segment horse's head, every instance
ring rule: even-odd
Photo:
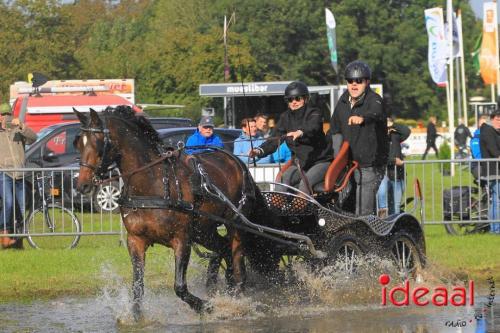
[[[81,193],[86,194],[90,192],[97,180],[102,179],[107,172],[109,167],[116,159],[117,155],[111,143],[110,132],[104,120],[100,119],[96,111],[90,108],[90,115],[88,116],[73,109],[81,124],[81,132],[75,139],[74,144],[80,153],[80,169],[77,184],[77,188]]]

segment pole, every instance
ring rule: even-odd
[[[462,95],[463,117],[465,126],[468,126],[468,110],[466,92],[466,86],[464,58],[463,38],[462,29],[462,22],[461,11],[462,10],[458,9],[458,18],[457,18],[459,38],[460,52],[460,65],[461,69]]]
[[[462,107],[461,100],[462,102],[461,91],[461,86],[462,84],[460,75],[459,70],[459,62],[460,60],[458,56],[455,60],[455,71],[457,87],[456,86],[457,100],[457,114],[459,118],[461,117],[462,113]]]
[[[448,0],[447,5],[447,14],[448,30],[449,52],[449,77],[448,82],[450,86],[449,91],[450,95],[449,102],[448,118],[449,122],[450,148],[451,152],[451,158],[453,161],[455,156],[454,147],[454,141],[453,137],[454,133],[454,90],[453,86],[454,84],[453,61],[453,26],[452,15],[453,11],[452,6],[452,0]],[[452,163],[451,168],[451,175],[454,176],[454,166]]]

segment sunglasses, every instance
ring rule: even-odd
[[[355,81],[358,84],[362,84],[364,81],[364,79],[359,79],[359,78],[357,79],[346,79],[346,81],[350,84],[354,83]]]
[[[299,102],[303,100],[305,98],[302,96],[297,96],[293,97],[289,97],[285,98],[285,101],[289,103],[293,103],[291,102],[295,101]]]
[[[212,129],[213,131],[213,126],[202,126],[203,129]]]

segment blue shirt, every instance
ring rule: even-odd
[[[276,163],[280,162],[281,163],[285,163],[289,160],[290,160],[292,155],[291,151],[287,145],[284,141],[279,147],[276,152],[275,152],[271,155],[272,157],[273,162]]]
[[[186,144],[186,148],[197,146],[214,146],[218,147],[223,148],[224,146],[220,138],[215,134],[207,138],[207,137],[202,136],[198,129],[196,132],[187,139]],[[205,152],[210,151],[210,149],[186,149],[186,154],[193,154]]]
[[[480,130],[479,128],[474,131],[473,137],[470,141],[470,144],[471,154],[473,158],[474,159],[481,159],[480,140]]]
[[[233,153],[245,163],[253,162],[253,159],[249,159],[248,153],[251,149],[253,144],[253,148],[259,147],[265,141],[262,137],[252,138],[252,146],[248,136],[243,133],[234,142],[234,146]],[[261,164],[268,163],[272,163],[272,156],[270,155],[263,158],[256,158],[256,163]]]

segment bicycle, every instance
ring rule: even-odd
[[[52,185],[52,177],[41,175],[34,175],[34,183],[32,187],[34,191],[34,200],[33,209],[23,224],[23,233],[27,235],[26,239],[32,248],[73,248],[78,245],[81,235],[80,235],[82,228],[79,220],[72,210],[56,202],[55,197],[58,193],[54,193],[55,190]],[[47,189],[50,189],[49,195],[47,195]]]
[[[489,195],[487,186],[480,183],[481,187],[458,186],[444,190],[443,197],[443,219],[446,221],[475,221],[488,220]],[[489,223],[466,223],[450,223],[444,224],[447,233],[453,235],[464,235],[482,232],[487,232],[489,229]]]

